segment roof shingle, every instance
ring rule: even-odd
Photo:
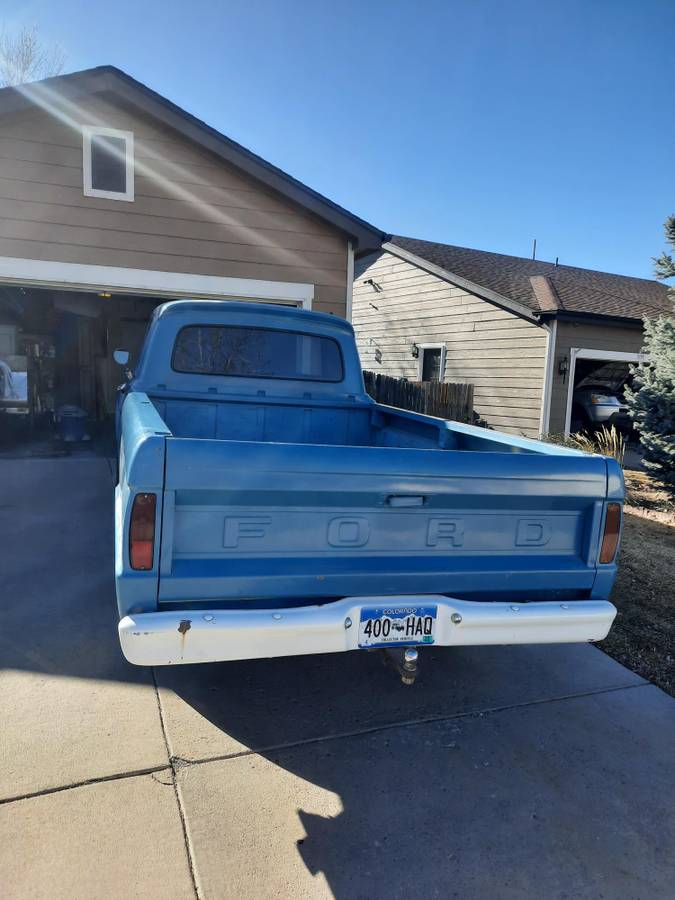
[[[665,285],[654,280],[642,279],[477,250],[399,236],[391,236],[390,243],[474,284],[482,286],[538,313],[549,313],[559,311],[635,319],[662,314],[672,314],[674,308]]]

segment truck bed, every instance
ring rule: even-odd
[[[166,399],[153,397],[152,401],[162,419],[165,428],[174,438],[294,444],[311,444],[350,447],[398,448],[516,453],[541,452],[542,444],[452,422],[452,427],[444,420],[373,403],[353,402],[349,404],[306,402],[303,406],[296,401],[268,398],[255,403],[244,400],[219,399],[209,402],[201,398]]]
[[[606,596],[615,566],[598,567],[597,560],[605,500],[620,489],[620,477],[604,458],[372,404],[296,404],[155,398],[136,392],[124,401],[123,490],[157,490],[160,496],[161,538],[156,571],[118,580],[120,612],[180,608],[259,609],[332,602],[348,596],[432,594],[479,601],[573,601]]]

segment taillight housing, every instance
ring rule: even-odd
[[[153,566],[153,559],[155,535],[156,499],[155,493],[140,493],[135,496],[132,508],[130,524],[129,553],[131,568],[137,570],[150,570]]]
[[[618,503],[608,503],[606,510],[602,542],[600,551],[599,562],[602,564],[608,564],[613,562],[617,551],[621,527],[621,505]]]

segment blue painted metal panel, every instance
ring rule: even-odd
[[[166,487],[175,493],[171,574],[161,579],[160,600],[181,602],[186,592],[201,599],[322,595],[328,597],[377,593],[442,593],[465,596],[543,590],[590,591],[594,585],[600,524],[597,508],[605,499],[607,478],[604,458],[581,455],[568,457],[369,447],[314,446],[181,440],[167,440]]]
[[[351,326],[333,317],[244,304],[183,301],[160,308],[152,323],[137,372],[123,405],[116,569],[120,611],[147,611],[161,604],[280,605],[346,596],[438,593],[479,600],[607,598],[617,567],[597,564],[606,500],[623,500],[622,472],[613,460],[374,404],[364,391]],[[328,335],[339,341],[345,363],[344,382],[328,384],[175,373],[170,369],[171,349],[180,327],[197,322],[260,325]],[[130,572],[126,552],[130,504],[139,490],[160,494],[154,571]]]
[[[119,455],[119,482],[116,489],[115,506],[115,567],[117,600],[120,616],[132,610],[138,612],[156,609],[157,601],[159,566],[159,544],[163,511],[163,497],[166,436],[170,434],[149,398],[144,393],[131,393],[125,397],[121,412],[122,436]],[[155,533],[154,564],[151,571],[135,571],[130,568],[128,548],[130,515],[134,497],[140,492],[151,492],[157,494]]]
[[[164,304],[155,310],[131,387],[157,396],[182,396],[186,398],[238,397],[249,398],[253,395],[271,397],[284,397],[295,400],[306,398],[353,399],[358,398],[370,405],[372,401],[366,394],[352,327],[348,322],[335,316],[269,305],[234,302],[185,300]],[[303,380],[298,381],[221,375],[189,374],[174,371],[171,366],[171,358],[176,336],[183,327],[201,324],[258,327],[295,331],[332,338],[339,343],[344,365],[344,379],[338,383]]]

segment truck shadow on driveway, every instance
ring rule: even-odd
[[[156,670],[174,755],[206,764],[179,769],[179,783],[189,823],[194,816],[210,837],[194,848],[196,863],[215,897],[246,890],[236,873],[250,871],[251,853],[258,860],[260,897],[283,892],[284,884],[298,884],[315,896],[323,879],[334,897],[402,896],[412,890],[428,896],[628,896],[667,896],[671,864],[664,853],[674,839],[667,823],[672,796],[662,723],[670,709],[670,740],[674,737],[671,700],[652,687],[627,688],[640,682],[596,650],[586,647],[438,649],[421,655],[423,668],[418,684],[406,688],[376,654],[358,653]]]
[[[419,683],[407,688],[376,653],[358,653],[157,669],[155,676],[197,873],[206,896],[275,896],[398,897],[413,891],[424,896],[670,896],[673,852],[671,749],[675,741],[672,700],[599,652],[586,646],[433,649],[422,653]],[[66,460],[53,467],[44,461],[2,461],[3,591],[0,661],[3,668],[35,676],[34,691],[57,678],[90,680],[93,688],[138,685],[146,696],[154,690],[150,671],[127,665],[118,649],[112,573],[112,480],[101,459],[86,465]],[[56,708],[50,727],[53,753],[81,737],[65,730]],[[124,721],[103,722],[111,749],[124,738]],[[105,717],[110,706],[105,690],[91,715]]]

